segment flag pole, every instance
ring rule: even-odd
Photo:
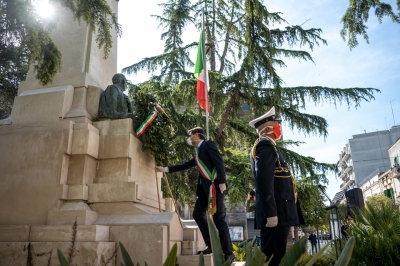
[[[206,90],[204,90],[206,102],[206,109],[205,107],[206,115],[206,129],[207,141],[209,138],[209,114],[208,109],[209,107],[208,98],[209,82],[207,67],[206,58],[205,39],[204,29],[205,17],[205,11],[204,13],[205,8],[203,6],[202,13],[202,20],[203,18],[202,25],[202,36],[203,34],[202,42],[202,46],[203,54],[202,52],[203,62],[203,67],[205,74],[205,80]]]

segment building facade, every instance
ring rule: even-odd
[[[400,126],[394,126],[391,129],[354,135],[352,137],[345,146],[339,156],[338,166],[340,171],[339,176],[342,182],[340,189],[345,191],[358,186],[360,188],[371,179],[374,175],[385,172],[390,169],[393,163],[389,155],[388,150],[400,137]]]

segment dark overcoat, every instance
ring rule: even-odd
[[[303,217],[301,212],[299,203],[295,201],[295,195],[294,186],[290,171],[284,157],[273,142],[267,138],[260,137],[260,141],[254,146],[255,152],[251,151],[250,160],[256,188],[255,229],[260,229],[265,226],[268,217],[278,216],[278,226],[295,226],[304,223]]]
[[[198,149],[198,156],[201,160],[211,172],[216,168],[217,174],[217,178],[214,183],[216,187],[217,192],[220,192],[219,185],[220,184],[226,183],[226,177],[224,165],[222,157],[218,149],[216,144],[212,141],[204,140]],[[202,191],[207,195],[209,194],[210,184],[211,186],[211,181],[202,177],[200,173],[199,174],[197,184],[196,196]],[[183,163],[168,167],[170,172],[174,172],[186,170],[197,165],[194,157],[193,159],[190,160]]]

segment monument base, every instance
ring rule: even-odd
[[[206,248],[197,226],[184,225],[183,229],[176,213],[172,200],[162,198],[161,185],[162,175],[156,173],[154,158],[149,151],[142,151],[142,143],[135,135],[131,119],[107,120],[92,122],[90,118],[95,116],[93,98],[98,99],[101,92],[100,88],[75,88],[66,86],[24,92],[16,102],[17,106],[7,123],[0,123],[0,180],[2,184],[0,188],[0,265],[27,265],[28,261],[37,265],[59,265],[56,253],[57,247],[67,256],[71,242],[73,225],[76,221],[78,227],[75,242],[76,253],[73,260],[76,265],[93,265],[110,260],[118,264],[121,260],[120,253],[114,258],[114,252],[119,242],[123,243],[134,262],[156,266],[162,265],[174,244],[178,244],[178,253],[182,262],[191,261],[197,265],[198,261],[197,251]],[[45,99],[38,104],[29,104],[38,98]],[[48,101],[53,101],[46,108],[42,107]]]

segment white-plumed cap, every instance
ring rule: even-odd
[[[263,124],[268,121],[274,121],[281,122],[281,119],[275,115],[275,107],[272,107],[268,112],[261,116],[249,122],[249,125],[255,127],[253,128],[257,128]]]

